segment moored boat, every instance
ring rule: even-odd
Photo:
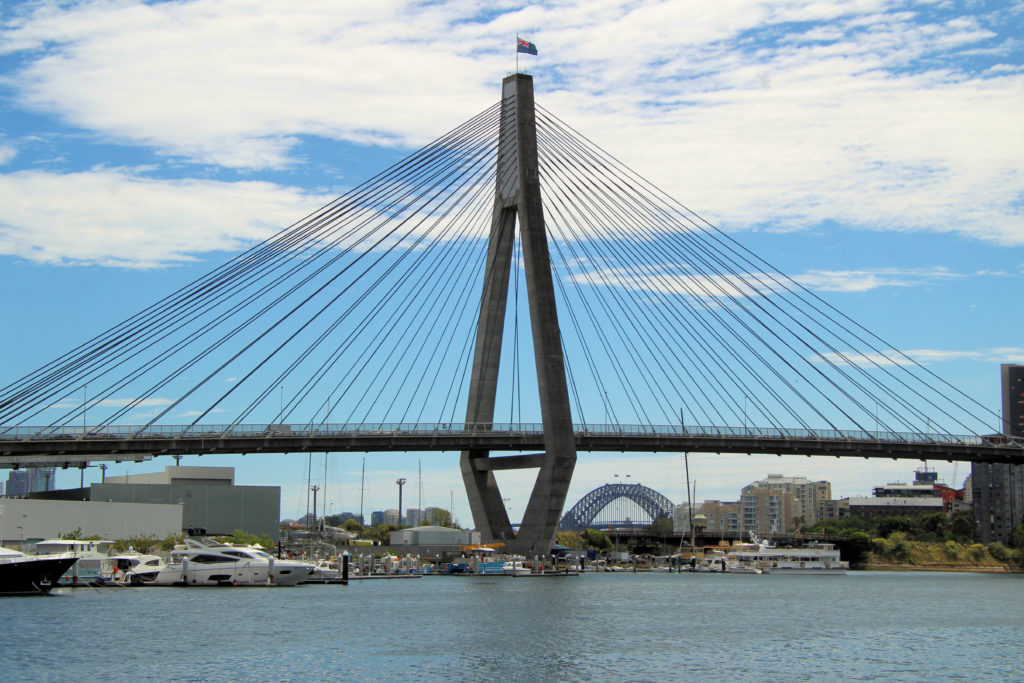
[[[304,582],[314,571],[315,565],[311,563],[276,558],[257,548],[223,544],[212,541],[187,538],[172,551],[170,562],[163,566],[153,580],[152,585],[176,586],[292,586]]]
[[[112,556],[110,558],[114,565],[110,579],[115,583],[135,585],[140,584],[152,583],[165,564],[164,558],[154,555],[128,552]]]
[[[779,548],[770,545],[766,542],[753,537],[754,543],[732,549],[728,554],[729,562],[759,568],[768,573],[787,575],[809,574],[820,575],[836,575],[845,574],[849,567],[849,563],[840,559],[840,551],[832,544],[817,542],[810,543],[802,547],[792,548]]]
[[[510,560],[503,563],[501,570],[502,575],[521,576],[527,576],[532,574],[532,571],[529,567],[525,566],[522,560]]]
[[[89,539],[48,539],[36,544],[35,551],[38,555],[71,554],[78,558],[78,562],[74,563],[59,579],[60,585],[84,585],[102,583],[111,575],[113,564],[107,552],[114,541]]]
[[[30,556],[20,552],[0,547],[0,595],[28,595],[49,593],[52,588],[57,585],[60,578],[79,558],[69,554],[58,554]]]

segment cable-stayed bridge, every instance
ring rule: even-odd
[[[697,451],[1021,462],[1022,444],[1005,436],[1003,419],[858,324],[613,158],[534,101],[532,77],[519,74],[504,79],[501,101],[327,205],[140,312],[0,390],[0,462],[9,466],[40,462],[78,465],[94,459],[133,459],[187,453],[458,450],[474,520],[488,540],[506,540],[527,552],[545,549],[559,520],[578,451]],[[540,471],[518,536],[510,526],[493,471],[535,467]]]

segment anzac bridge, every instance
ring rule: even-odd
[[[1003,419],[864,328],[614,158],[535,101],[532,76],[517,73],[504,79],[499,102],[339,198],[125,320],[0,389],[0,466],[83,466],[95,460],[142,460],[161,455],[230,453],[457,451],[475,524],[486,542],[500,541],[527,555],[547,550],[559,522],[578,453],[603,451],[803,454],[818,456],[1024,462],[1022,443],[1006,437]],[[537,478],[518,535],[512,529],[494,472],[535,467]]]

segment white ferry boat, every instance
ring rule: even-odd
[[[799,548],[778,548],[754,537],[755,543],[738,548],[733,548],[728,554],[728,563],[749,567],[758,568],[767,573],[790,575],[805,574],[824,575],[845,574],[849,567],[849,563],[840,559],[840,552],[833,544],[814,542]]]

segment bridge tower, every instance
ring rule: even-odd
[[[544,433],[544,453],[517,456],[491,457],[488,450],[463,450],[460,464],[474,521],[485,542],[504,541],[509,551],[526,554],[543,554],[550,550],[568,491],[577,457],[539,182],[533,83],[530,75],[514,74],[503,79],[495,196],[467,408],[466,422],[487,425],[493,422],[497,384],[516,223],[518,217]],[[539,466],[539,472],[518,535],[513,531],[493,471],[501,469],[521,469]]]

